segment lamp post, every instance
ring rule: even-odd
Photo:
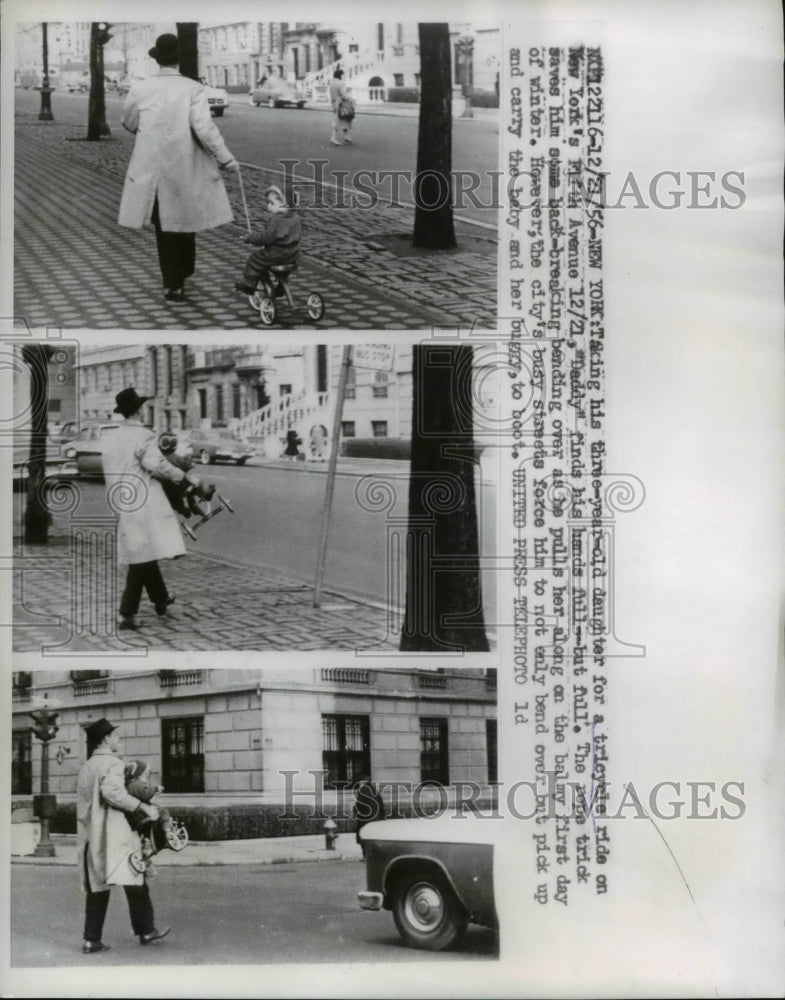
[[[468,33],[459,37],[456,44],[457,53],[462,63],[462,94],[465,103],[461,114],[462,118],[474,117],[472,107],[473,85],[473,66],[474,36]]]
[[[42,86],[37,88],[41,94],[41,105],[39,115],[39,120],[49,121],[53,120],[53,116],[50,99],[51,92],[49,77],[48,52],[48,26],[47,22],[42,22],[42,55],[43,67]]]
[[[41,838],[35,849],[34,857],[55,857],[56,851],[50,837],[50,822],[56,814],[56,796],[49,793],[49,744],[55,737],[58,731],[57,721],[59,713],[50,709],[45,702],[44,707],[29,713],[33,723],[31,727],[33,733],[41,742],[41,766],[40,795],[33,795],[33,806],[34,814],[41,822]]]

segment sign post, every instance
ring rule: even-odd
[[[321,595],[325,566],[329,526],[334,490],[340,434],[348,371],[352,363],[352,345],[344,345],[333,424],[330,455],[322,516],[313,603],[314,608],[319,608],[321,604]]]

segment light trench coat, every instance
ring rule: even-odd
[[[156,435],[132,417],[115,429],[105,432],[102,440],[103,468],[109,507],[118,514],[117,554],[119,563],[134,564],[183,556],[186,551],[179,522],[165,495],[159,479],[165,479],[177,483],[183,480],[185,473],[170,463],[159,450]]]
[[[80,771],[77,786],[77,817],[78,853],[82,890],[96,892],[103,891],[114,885],[142,885],[144,876],[133,869],[129,861],[130,854],[140,850],[140,837],[131,828],[125,814],[134,812],[141,802],[125,791],[123,762],[106,747],[98,747]],[[85,853],[87,874],[85,877]]]
[[[161,67],[158,73],[133,85],[128,93],[121,118],[124,128],[137,135],[122,194],[118,222],[123,227],[140,228],[150,221],[154,203],[157,195],[161,230],[175,232],[196,232],[212,228],[232,221],[233,215],[218,166],[234,159],[211,117],[203,85],[179,74],[176,68]]]

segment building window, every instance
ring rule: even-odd
[[[497,731],[497,719],[486,719],[486,741],[487,763],[488,782],[492,784],[498,782],[498,754]]]
[[[165,347],[166,369],[166,395],[172,395],[174,391],[173,352],[172,347]]]
[[[338,788],[352,785],[365,775],[370,775],[369,718],[366,716],[322,715],[324,788]]]
[[[224,419],[224,386],[220,384],[215,386],[215,404],[216,422],[223,421]]]
[[[397,87],[404,87],[404,75],[400,73],[396,73],[394,76],[394,85]]]
[[[348,47],[349,54],[350,53],[357,53],[359,50],[359,45],[356,43],[350,43]]]
[[[353,438],[356,436],[355,425],[355,421],[342,421],[341,426],[341,432],[343,437],[348,438]]]
[[[284,396],[292,394],[292,384],[279,384],[279,396],[283,397]]]
[[[421,781],[445,785],[449,784],[448,745],[447,718],[420,718],[421,771]]]
[[[347,399],[352,399],[356,398],[356,369],[351,365],[347,370],[346,374],[345,397]]]
[[[30,730],[19,730],[12,733],[12,794],[19,795],[32,795],[32,739]]]
[[[372,387],[372,396],[375,398],[388,398],[388,373],[383,371],[377,371],[375,374],[375,381]]]
[[[328,392],[328,366],[327,345],[317,345],[317,392]]]
[[[237,419],[242,418],[242,388],[240,384],[235,384],[232,386],[233,412],[233,417]]]
[[[388,437],[388,422],[385,420],[378,420],[376,421],[371,421],[372,431],[373,437]]]
[[[396,42],[399,46],[403,44],[403,23],[396,23]]]
[[[204,419],[207,418],[207,393],[205,388],[198,389],[199,411],[200,419]]]
[[[61,413],[61,408],[62,400],[55,398],[50,398],[48,404],[48,409],[49,413]]]
[[[169,793],[198,793],[204,790],[203,717],[196,717],[169,719],[162,720],[162,783]]]

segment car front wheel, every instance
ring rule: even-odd
[[[224,113],[224,108],[215,108],[217,109],[213,109],[213,115],[216,117],[222,117]]]
[[[199,456],[201,464],[208,465],[212,463],[213,459],[209,452],[205,449],[202,449]]]
[[[273,109],[277,107],[277,103],[275,99],[275,98],[270,97],[268,101],[268,108]]]
[[[444,879],[436,875],[426,874],[406,875],[396,883],[393,900],[393,916],[397,929],[406,943],[415,948],[438,951],[446,949],[460,938],[466,929],[468,921],[463,909]]]

